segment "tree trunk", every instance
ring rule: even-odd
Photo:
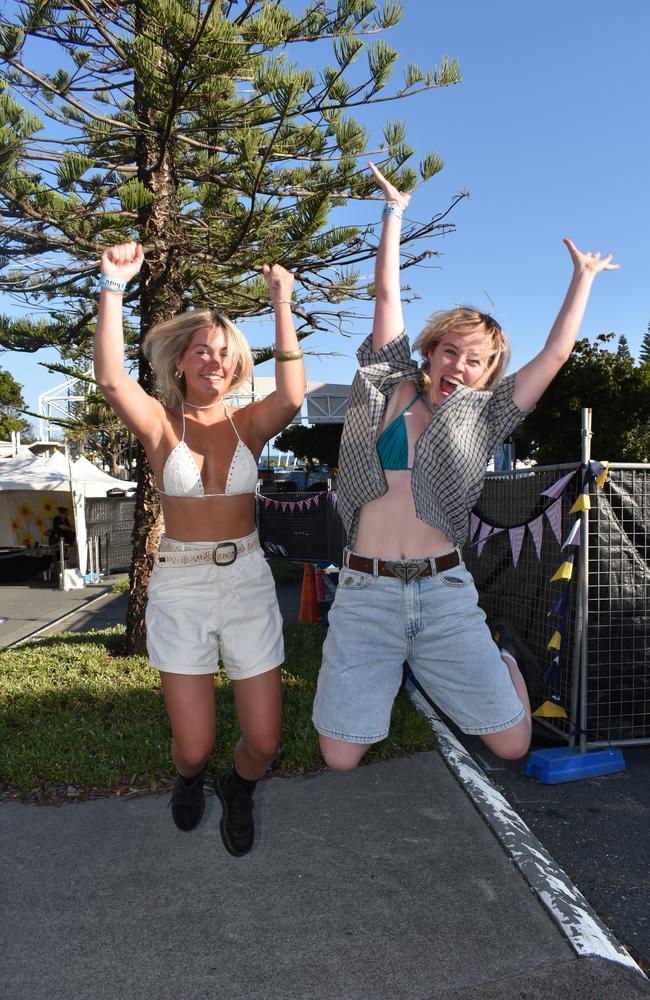
[[[135,93],[138,119],[147,124],[141,131],[138,153],[138,178],[155,194],[154,202],[141,212],[140,227],[141,240],[146,246],[146,258],[140,275],[141,285],[140,312],[141,316],[140,343],[150,327],[170,318],[181,310],[181,301],[179,242],[175,231],[178,214],[177,182],[172,142],[164,137],[163,116],[138,98],[139,88],[136,80]],[[137,444],[138,479],[133,537],[133,553],[130,574],[131,584],[126,633],[126,655],[146,653],[146,636],[145,617],[148,581],[164,525],[159,498],[152,472],[142,446]],[[148,361],[140,355],[139,382],[148,393],[155,393],[155,378]]]

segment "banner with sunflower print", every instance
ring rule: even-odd
[[[15,544],[29,548],[48,544],[48,537],[53,525],[53,520],[60,505],[72,506],[65,492],[53,491],[36,492],[32,490],[11,490],[6,493],[12,530]]]

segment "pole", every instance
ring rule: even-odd
[[[589,610],[588,606],[589,588],[589,510],[582,510],[580,514],[580,544],[578,557],[577,606],[572,664],[571,706],[570,717],[571,724],[570,745],[575,747],[576,739],[576,732],[579,732],[579,751],[584,754],[587,748],[586,737],[587,705],[587,673],[588,665],[587,650]],[[581,412],[581,466],[583,477],[588,468],[591,452],[592,422],[592,412],[590,408],[583,408]]]

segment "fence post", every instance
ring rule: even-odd
[[[577,602],[572,663],[571,705],[570,716],[571,729],[569,745],[573,747],[576,742],[576,732],[579,732],[579,751],[585,754],[587,747],[586,731],[587,713],[587,646],[589,609],[588,605],[589,593],[589,509],[580,512],[580,543],[578,557]],[[591,454],[592,420],[592,412],[590,408],[583,408],[581,412],[581,468],[583,477],[588,468]]]

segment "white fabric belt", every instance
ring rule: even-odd
[[[257,531],[250,535],[236,540],[226,540],[213,543],[185,543],[172,540],[162,537],[158,552],[155,557],[155,563],[160,566],[177,566],[203,564],[228,565],[234,563],[236,559],[260,548],[260,543]]]

